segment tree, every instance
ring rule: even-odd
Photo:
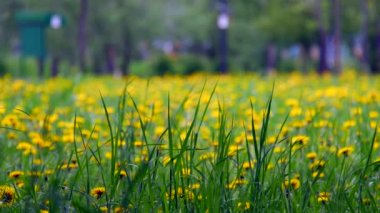
[[[267,70],[271,70],[274,68],[276,61],[275,49],[279,48],[283,48],[296,43],[300,44],[304,50],[307,50],[314,39],[314,33],[316,29],[316,25],[315,21],[312,17],[313,5],[307,1],[291,1],[292,5],[290,8],[287,4],[289,3],[279,0],[271,0],[273,1],[268,1],[263,5],[263,9],[254,22],[254,25],[263,36],[263,40],[266,44]]]
[[[376,50],[374,54],[375,61],[372,69],[374,73],[380,73],[380,6],[376,1],[374,9],[375,8],[376,11],[375,14],[376,14],[375,19],[375,46]]]
[[[341,38],[341,9],[340,0],[332,0],[332,4],[331,15],[333,22],[332,28],[331,30],[333,35],[334,51],[334,72],[338,75],[341,71]]]
[[[87,28],[88,4],[88,0],[80,0],[78,24],[78,47],[79,65],[82,72],[84,72],[86,68],[86,56],[87,36],[87,31],[86,33]]]
[[[317,28],[318,39],[319,53],[319,58],[318,73],[321,74],[327,71],[328,71],[327,60],[327,35],[323,18],[322,5],[322,1],[318,0],[314,2],[315,8],[315,15],[318,27]]]
[[[368,35],[369,21],[369,17],[368,0],[359,0],[361,13],[361,25],[360,29],[361,47],[362,51],[361,62],[361,69],[365,70],[363,71],[367,71],[369,70],[368,48]]]

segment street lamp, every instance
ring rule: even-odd
[[[219,0],[218,5],[218,12],[219,12],[217,20],[217,25],[219,32],[219,63],[220,63],[218,68],[221,73],[226,73],[228,69],[227,55],[228,53],[228,44],[227,31],[230,23],[229,16],[228,4],[228,0]]]

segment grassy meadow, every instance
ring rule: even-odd
[[[4,77],[0,79],[0,212],[247,212],[377,212],[380,206],[380,161],[378,127],[380,115],[380,77],[345,72],[342,76],[326,76],[290,74],[273,77],[262,77],[255,75],[228,75],[222,76],[198,74],[186,77],[169,76],[146,79],[131,77],[120,79],[109,77],[84,77],[72,79],[20,80]]]

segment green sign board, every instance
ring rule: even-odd
[[[44,28],[42,28],[38,26],[29,26],[27,27],[23,27],[21,30],[21,34],[20,36],[21,40],[22,54],[25,56],[35,56],[39,58],[44,58],[46,55],[45,41],[45,37]]]
[[[23,11],[20,11],[16,16],[16,21],[20,28],[20,34],[22,54],[24,56],[33,56],[41,59],[45,58],[46,54],[45,35],[45,29],[50,26],[54,28],[58,28],[63,24],[63,19],[60,15],[50,12]]]

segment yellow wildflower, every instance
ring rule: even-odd
[[[317,201],[320,203],[324,204],[328,202],[330,199],[331,194],[328,192],[320,192],[317,197]]]
[[[338,150],[337,155],[339,157],[343,155],[345,157],[346,157],[351,154],[354,150],[355,149],[351,146],[347,146],[349,147],[344,147]]]
[[[312,161],[314,161],[317,157],[317,153],[315,152],[310,152],[306,154],[306,157]]]
[[[8,174],[8,177],[12,179],[17,179],[24,175],[24,172],[16,170],[17,171],[13,171]]]
[[[15,189],[6,185],[1,185],[0,188],[0,208],[3,207],[8,207],[12,205],[15,201],[16,197]]]
[[[299,188],[300,186],[300,180],[297,178],[293,178],[289,180],[285,180],[283,184],[283,188],[286,189],[291,189],[295,190]]]
[[[105,187],[97,187],[93,188],[90,192],[90,195],[96,198],[96,199],[100,199],[102,196],[106,191],[105,192]]]

